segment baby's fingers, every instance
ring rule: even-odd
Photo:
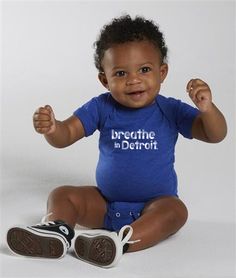
[[[33,116],[33,124],[36,131],[41,134],[46,134],[52,131],[53,127],[55,124],[55,120],[52,108],[48,105],[44,106],[46,107],[41,107],[37,109]]]
[[[47,128],[49,127],[38,127],[34,129],[36,130],[36,131],[41,134],[48,134],[51,129],[51,127]]]
[[[208,89],[206,85],[199,85],[190,89],[189,95],[193,100],[197,100],[198,101],[202,100],[205,93],[205,91],[206,93]]]
[[[49,114],[53,125],[55,125],[55,117],[52,107],[49,105],[47,105],[43,108],[46,109]]]
[[[191,79],[188,83],[186,87],[186,91],[189,93],[198,88],[199,87],[208,87],[208,86],[205,82],[200,79]]]
[[[39,113],[35,112],[37,113],[34,113],[33,118],[34,121],[50,121],[51,119],[50,115]]]
[[[34,127],[37,132],[43,134],[48,133],[53,125],[52,121],[48,120],[38,120],[34,120]],[[35,115],[35,118],[37,119],[37,115]]]
[[[35,120],[34,122],[34,126],[37,128],[44,128],[51,127],[53,123],[49,120]]]
[[[186,90],[189,94],[193,88],[193,83],[194,79],[192,79],[187,83]]]

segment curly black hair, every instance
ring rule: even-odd
[[[164,37],[162,33],[159,29],[159,26],[151,20],[147,20],[143,17],[137,16],[133,19],[128,15],[124,15],[120,17],[113,19],[110,24],[108,24],[103,27],[97,40],[94,44],[95,50],[94,59],[96,68],[101,72],[103,71],[102,64],[102,60],[104,56],[105,51],[111,47],[116,44],[120,44],[132,41],[142,41],[146,40],[152,42],[155,47],[160,51],[161,57],[161,63],[166,62],[168,49],[165,43]]]

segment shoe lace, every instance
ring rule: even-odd
[[[120,239],[123,244],[123,245],[127,243],[129,244],[133,244],[141,241],[141,239],[135,240],[130,241],[129,239],[130,239],[133,233],[133,229],[130,225],[126,225],[124,226],[123,226],[120,230],[118,235]],[[127,231],[128,229],[128,233]]]
[[[35,225],[36,226],[41,226],[43,225],[48,226],[53,225],[56,223],[53,221],[46,221],[48,217],[49,216],[53,214],[51,211],[50,213],[49,213],[42,217],[41,222]]]

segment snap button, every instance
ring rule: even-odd
[[[116,217],[120,218],[118,217],[120,217],[120,213],[118,212],[116,213]]]
[[[129,212],[129,215],[132,216],[133,215],[132,212]]]

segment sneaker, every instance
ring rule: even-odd
[[[50,258],[60,258],[64,256],[71,245],[71,241],[74,236],[74,230],[62,221],[48,221],[34,226],[20,227],[14,227],[8,230],[7,237],[7,242],[9,247],[13,253],[23,256],[37,257]]]
[[[104,230],[97,230],[81,231],[75,241],[74,246],[74,250],[77,257],[82,260],[100,267],[109,268],[115,266],[118,262],[122,256],[123,252],[123,246],[127,243],[132,244],[141,240],[129,241],[131,237],[133,232],[132,226],[127,225],[122,227],[118,234],[115,232],[111,232]],[[125,234],[124,233],[125,231],[129,231]]]

